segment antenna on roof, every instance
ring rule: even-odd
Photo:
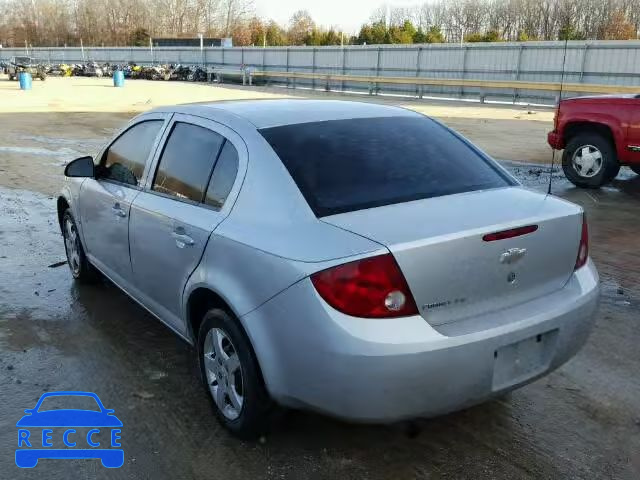
[[[566,38],[565,41],[563,53],[562,71],[559,94],[558,99],[554,121],[556,122],[559,116],[564,84],[565,71],[566,61],[566,57],[568,42],[568,38]],[[552,194],[552,183],[554,166],[555,162],[556,150],[552,147],[552,154],[551,165],[549,175],[548,191],[547,192],[548,195]],[[554,123],[554,129],[557,127]]]

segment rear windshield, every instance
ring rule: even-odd
[[[261,129],[260,132],[281,159],[312,209],[318,217],[403,202],[477,190],[514,185],[509,179],[460,139],[439,124],[425,117],[400,117],[364,118],[297,124]]]

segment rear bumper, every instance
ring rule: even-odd
[[[564,149],[565,145],[562,135],[558,132],[556,131],[552,131],[548,133],[548,138],[547,136],[548,144],[554,149],[559,150]]]
[[[590,260],[587,265],[574,274],[563,290],[546,297],[498,313],[517,320],[476,332],[447,336],[438,332],[419,316],[385,320],[360,319],[343,315],[324,304],[308,279],[299,282],[242,319],[256,352],[268,390],[275,400],[286,406],[312,409],[346,419],[370,422],[387,422],[408,418],[439,415],[475,404],[530,382],[550,372],[567,361],[583,346],[592,328],[600,292],[597,271]],[[536,367],[522,375],[505,376],[504,361],[498,373],[496,352],[510,351],[512,344],[538,336],[548,339]]]

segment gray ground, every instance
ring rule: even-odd
[[[554,193],[585,206],[590,219],[592,254],[602,274],[604,293],[596,327],[586,347],[575,359],[551,375],[500,400],[439,418],[383,427],[351,425],[307,413],[293,412],[284,413],[263,442],[253,444],[237,441],[220,428],[211,413],[210,403],[196,379],[191,349],[109,283],[83,288],[73,284],[66,265],[54,266],[64,260],[64,249],[55,218],[55,197],[25,190],[19,181],[0,189],[0,478],[224,478],[228,479],[269,478],[605,478],[640,479],[640,254],[640,179],[625,170],[611,186],[595,192],[572,189],[559,173],[554,182]],[[96,392],[123,422],[124,467],[109,471],[93,460],[42,460],[34,470],[20,470],[13,464],[18,432],[15,423],[44,391],[83,390]],[[507,165],[527,185],[543,191],[547,177],[538,166]],[[41,177],[39,190],[45,192],[60,179],[52,175]],[[5,161],[2,175],[12,175],[11,162]]]

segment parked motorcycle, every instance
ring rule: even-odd
[[[98,63],[94,62],[88,62],[84,67],[84,75],[87,76],[92,77],[96,77],[101,78],[104,74],[102,68]]]
[[[48,66],[47,71],[47,75],[56,76],[71,76],[72,66],[67,64],[56,64]]]
[[[187,66],[178,64],[170,67],[170,73],[169,80],[186,81],[188,77],[192,70]]]
[[[207,81],[207,73],[206,71],[203,67],[199,66],[194,67],[187,76],[187,80],[189,81],[196,82]]]

